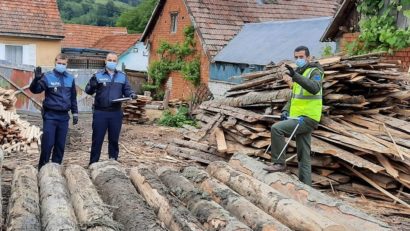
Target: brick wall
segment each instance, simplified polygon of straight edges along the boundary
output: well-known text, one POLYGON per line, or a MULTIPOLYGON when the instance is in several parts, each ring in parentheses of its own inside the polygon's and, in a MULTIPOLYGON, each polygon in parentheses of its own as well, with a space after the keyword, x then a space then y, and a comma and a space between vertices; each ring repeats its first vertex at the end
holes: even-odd
MULTIPOLYGON (((162 41, 166 41, 170 43, 175 43, 177 42, 182 43, 184 40, 184 35, 183 30, 188 26, 192 25, 191 20, 186 7, 182 0, 175 0, 173 1, 166 1, 163 9, 156 23, 154 28, 148 38, 149 42, 151 43, 150 52, 150 56, 149 63, 161 59, 156 52, 162 41), (177 33, 171 33, 171 14, 176 12, 178 12, 177 33)), ((172 72, 169 77, 171 80, 169 85, 171 90, 170 95, 171 99, 189 99, 191 91, 195 88, 188 81, 184 80, 181 74, 177 72, 172 72)), ((209 69, 209 61, 203 49, 197 33, 195 33, 195 37, 197 53, 201 61, 201 83, 208 83, 209 69)))
MULTIPOLYGON (((390 55, 386 55, 384 58, 387 60, 400 60, 402 65, 402 70, 407 72, 408 70, 409 72, 410 64, 410 47, 408 48, 402 49, 395 52, 394 54, 390 55)), ((355 41, 358 37, 360 33, 344 33, 341 38, 339 42, 341 51, 345 50, 346 46, 346 43, 349 42, 355 41)))

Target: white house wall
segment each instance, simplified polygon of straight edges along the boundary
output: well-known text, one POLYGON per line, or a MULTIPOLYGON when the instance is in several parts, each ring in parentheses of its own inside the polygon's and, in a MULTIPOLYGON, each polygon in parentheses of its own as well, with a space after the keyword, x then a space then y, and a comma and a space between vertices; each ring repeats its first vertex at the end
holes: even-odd
POLYGON ((139 42, 129 49, 119 57, 118 65, 117 67, 118 69, 122 69, 123 64, 125 65, 125 69, 136 71, 145 72, 147 72, 148 67, 149 53, 145 46, 142 42, 139 42))

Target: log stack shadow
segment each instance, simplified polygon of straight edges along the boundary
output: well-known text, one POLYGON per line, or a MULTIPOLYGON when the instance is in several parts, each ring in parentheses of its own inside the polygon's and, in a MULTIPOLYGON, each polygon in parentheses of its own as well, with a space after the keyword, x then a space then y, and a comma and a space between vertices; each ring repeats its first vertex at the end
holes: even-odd
POLYGON ((51 163, 44 166, 39 173, 33 166, 21 166, 15 169, 12 185, 12 193, 7 214, 6 230, 87 230, 91 231, 144 230, 169 230, 173 231, 200 230, 305 230, 361 230, 365 227, 369 230, 390 230, 389 226, 360 210, 349 205, 344 202, 330 197, 283 174, 267 174, 261 170, 264 164, 243 154, 235 154, 230 162, 212 161, 207 168, 191 166, 180 169, 169 168, 164 166, 158 169, 145 165, 140 165, 127 172, 117 161, 107 161, 95 163, 87 169, 76 165, 62 166, 51 163))

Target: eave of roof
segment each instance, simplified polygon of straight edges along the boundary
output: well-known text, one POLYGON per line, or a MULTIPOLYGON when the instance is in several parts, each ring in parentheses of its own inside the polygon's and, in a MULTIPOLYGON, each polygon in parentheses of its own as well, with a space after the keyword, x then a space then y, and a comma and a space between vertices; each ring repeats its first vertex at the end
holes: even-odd
POLYGON ((35 38, 45 39, 56 40, 61 40, 65 37, 63 36, 50 35, 36 34, 23 33, 7 32, 1 32, 0 30, 0 35, 15 37, 35 38))
POLYGON ((148 22, 140 39, 140 40, 144 42, 146 38, 152 30, 154 28, 155 24, 156 21, 159 15, 162 10, 165 3, 165 0, 160 0, 157 4, 148 22))
POLYGON ((322 36, 320 40, 321 42, 334 41, 335 38, 339 30, 339 26, 345 21, 345 15, 354 8, 354 6, 356 2, 356 0, 344 0, 344 1, 336 13, 332 21, 327 28, 322 36))

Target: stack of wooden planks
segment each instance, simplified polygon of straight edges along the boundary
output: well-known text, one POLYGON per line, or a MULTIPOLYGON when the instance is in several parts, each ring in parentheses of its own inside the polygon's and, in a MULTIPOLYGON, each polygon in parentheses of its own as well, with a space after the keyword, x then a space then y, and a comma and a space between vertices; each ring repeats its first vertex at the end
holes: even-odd
MULTIPOLYGON (((400 202, 406 204, 410 199, 410 80, 408 74, 399 72, 399 62, 385 61, 375 54, 370 54, 346 58, 338 56, 320 60, 319 62, 324 69, 325 77, 323 84, 324 112, 319 128, 312 135, 312 160, 314 185, 366 196, 400 202)), ((289 99, 291 91, 288 85, 282 79, 283 69, 278 65, 266 70, 242 75, 243 83, 233 86, 227 93, 225 98, 209 101, 202 104, 197 112, 196 117, 202 126, 201 129, 188 128, 185 134, 185 139, 208 145, 216 149, 218 153, 232 154, 236 152, 257 156, 270 160, 270 155, 267 149, 270 144, 270 128, 273 123, 277 122, 282 108, 289 99)), ((291 171, 297 172, 296 147, 295 141, 291 141, 287 151, 287 160, 291 171)))
POLYGON ((123 109, 124 115, 123 122, 129 124, 142 124, 148 121, 148 117, 146 115, 145 109, 145 105, 151 101, 151 98, 146 96, 139 95, 137 99, 128 101, 127 102, 123 104, 123 109))
POLYGON ((14 105, 16 101, 15 95, 13 90, 0 89, 0 146, 4 151, 5 153, 16 152, 25 152, 34 153, 38 152, 38 148, 40 140, 41 132, 39 127, 32 125, 28 122, 19 118, 19 115, 16 113, 14 105))

